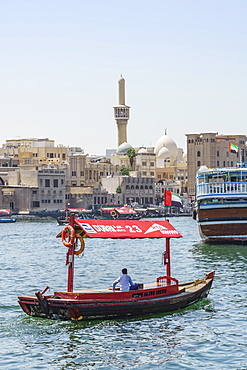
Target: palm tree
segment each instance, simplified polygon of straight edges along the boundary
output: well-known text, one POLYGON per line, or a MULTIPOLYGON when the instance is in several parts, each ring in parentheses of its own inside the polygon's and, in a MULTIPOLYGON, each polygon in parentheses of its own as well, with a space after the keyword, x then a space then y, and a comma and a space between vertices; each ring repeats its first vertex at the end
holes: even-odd
POLYGON ((134 168, 135 157, 137 156, 137 155, 135 151, 135 149, 131 148, 127 150, 127 154, 129 158, 130 164, 132 171, 134 168))

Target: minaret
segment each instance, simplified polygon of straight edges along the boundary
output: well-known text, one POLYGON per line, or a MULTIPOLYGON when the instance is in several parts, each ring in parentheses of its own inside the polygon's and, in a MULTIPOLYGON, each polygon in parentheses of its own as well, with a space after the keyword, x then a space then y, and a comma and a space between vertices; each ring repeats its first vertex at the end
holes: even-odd
POLYGON ((114 118, 118 127, 118 145, 119 147, 122 143, 127 142, 127 126, 129 118, 129 113, 130 107, 125 105, 125 81, 123 77, 121 75, 121 77, 118 81, 118 91, 119 105, 115 106, 114 107, 114 118))

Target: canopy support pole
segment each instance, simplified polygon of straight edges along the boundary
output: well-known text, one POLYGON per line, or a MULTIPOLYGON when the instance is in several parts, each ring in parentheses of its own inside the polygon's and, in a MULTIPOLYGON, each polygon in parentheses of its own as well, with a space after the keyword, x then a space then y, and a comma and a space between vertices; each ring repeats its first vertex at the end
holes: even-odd
POLYGON ((166 238, 166 250, 163 254, 163 262, 166 267, 166 276, 171 276, 170 258, 170 238, 166 238))
POLYGON ((167 276, 171 276, 170 260, 170 238, 166 238, 166 252, 168 261, 167 266, 167 273, 166 271, 167 276))
MULTIPOLYGON (((67 291, 69 292, 73 292, 74 271, 74 245, 72 245, 68 250, 66 257, 66 263, 68 266, 68 276, 67 291)), ((70 220, 69 224, 70 226, 74 227, 74 214, 70 214, 70 220)))

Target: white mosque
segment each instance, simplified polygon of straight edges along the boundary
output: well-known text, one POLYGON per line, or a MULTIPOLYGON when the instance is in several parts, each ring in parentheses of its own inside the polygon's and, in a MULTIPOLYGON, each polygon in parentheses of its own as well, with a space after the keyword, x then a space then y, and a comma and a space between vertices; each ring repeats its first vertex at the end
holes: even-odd
POLYGON ((114 107, 114 116, 117 125, 118 145, 116 152, 111 157, 111 162, 115 165, 126 167, 129 167, 129 158, 126 152, 130 149, 135 149, 136 153, 135 166, 136 171, 132 171, 132 176, 136 176, 138 171, 140 176, 156 176, 156 181, 161 180, 173 180, 179 177, 186 178, 186 157, 183 153, 183 149, 178 147, 173 139, 167 135, 167 129, 165 132, 157 141, 154 147, 143 147, 133 148, 133 146, 127 142, 127 126, 130 115, 130 107, 125 104, 125 81, 122 75, 118 82, 118 105, 114 107), (177 176, 182 172, 183 172, 183 176, 177 176))

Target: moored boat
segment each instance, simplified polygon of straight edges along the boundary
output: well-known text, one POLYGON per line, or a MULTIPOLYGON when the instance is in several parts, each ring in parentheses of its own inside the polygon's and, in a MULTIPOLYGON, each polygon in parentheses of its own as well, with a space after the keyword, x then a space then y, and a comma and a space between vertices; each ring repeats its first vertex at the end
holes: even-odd
POLYGON ((127 206, 117 207, 118 206, 113 206, 111 207, 101 207, 101 214, 99 218, 104 219, 113 219, 132 220, 130 219, 138 220, 142 218, 142 215, 134 209, 127 206))
POLYGON ((67 208, 64 215, 62 216, 57 217, 57 221, 58 225, 65 225, 69 223, 70 219, 70 214, 72 213, 76 215, 76 217, 84 218, 88 218, 88 215, 91 211, 85 208, 67 208))
POLYGON ((171 277, 170 256, 170 238, 180 238, 181 234, 167 221, 133 220, 108 220, 74 219, 73 213, 70 218, 70 223, 58 234, 67 248, 66 262, 68 269, 68 276, 67 291, 56 291, 52 294, 46 296, 47 286, 42 292, 38 291, 33 296, 20 296, 18 301, 24 312, 30 316, 53 319, 72 320, 106 319, 142 316, 173 311, 186 307, 204 297, 209 293, 214 277, 214 270, 207 274, 203 279, 181 284, 175 278, 171 277), (74 256, 81 254, 84 250, 84 242, 85 238, 97 238, 128 239, 132 240, 146 238, 165 238, 165 250, 163 254, 163 262, 166 267, 166 274, 157 278, 154 283, 139 284, 136 290, 122 291, 115 291, 111 289, 73 290, 74 274, 74 256))
POLYGON ((9 209, 0 209, 0 223, 12 223, 16 222, 16 218, 13 218, 11 215, 11 210, 9 209))
POLYGON ((196 201, 195 218, 198 223, 200 237, 204 242, 221 243, 238 243, 247 244, 247 163, 237 163, 235 167, 219 168, 210 169, 206 167, 202 167, 197 173, 196 180, 196 201))

